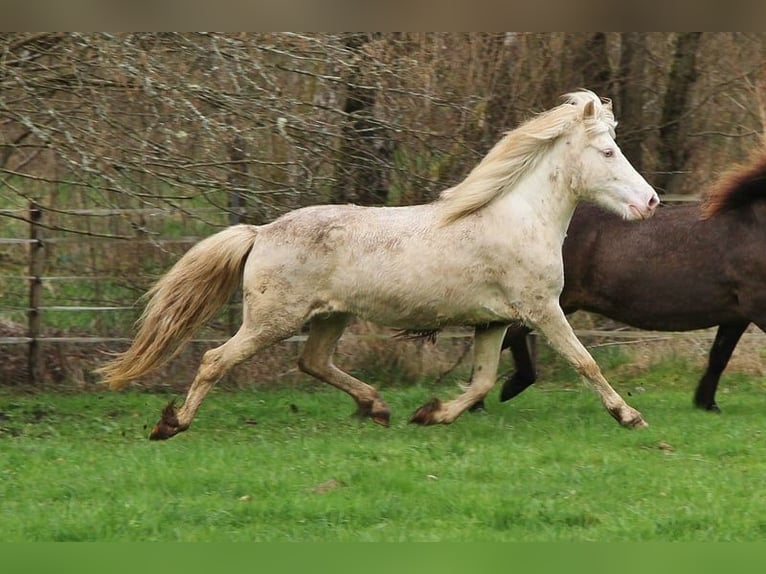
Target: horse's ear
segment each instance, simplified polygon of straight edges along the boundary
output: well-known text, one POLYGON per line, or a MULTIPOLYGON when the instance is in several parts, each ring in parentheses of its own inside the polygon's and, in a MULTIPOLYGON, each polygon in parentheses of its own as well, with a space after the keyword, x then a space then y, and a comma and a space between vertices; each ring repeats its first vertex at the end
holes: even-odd
POLYGON ((595 113, 595 106, 593 100, 589 100, 586 104, 583 111, 583 119, 588 119, 593 117, 595 113))
POLYGON ((610 111, 614 110, 613 109, 613 107, 612 100, 609 98, 602 98, 602 103, 604 107, 605 108, 610 111))

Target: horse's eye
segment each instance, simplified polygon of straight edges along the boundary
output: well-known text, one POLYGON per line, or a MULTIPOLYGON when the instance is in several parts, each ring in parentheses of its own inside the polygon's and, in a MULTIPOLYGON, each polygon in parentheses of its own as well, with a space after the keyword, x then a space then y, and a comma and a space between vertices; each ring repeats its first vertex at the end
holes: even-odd
POLYGON ((603 150, 602 153, 606 158, 610 158, 614 156, 614 151, 612 148, 608 148, 603 150))

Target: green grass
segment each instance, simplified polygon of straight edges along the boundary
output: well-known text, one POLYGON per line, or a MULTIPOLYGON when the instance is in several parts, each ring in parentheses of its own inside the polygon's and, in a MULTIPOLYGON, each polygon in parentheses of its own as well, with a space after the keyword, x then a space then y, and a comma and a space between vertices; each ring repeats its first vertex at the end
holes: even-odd
POLYGON ((617 389, 645 415, 651 426, 643 431, 622 430, 603 410, 595 393, 579 386, 568 391, 550 383, 531 389, 508 404, 498 404, 495 392, 488 401, 488 414, 466 414, 451 426, 418 427, 406 423, 407 416, 431 395, 454 396, 454 386, 382 387, 393 412, 391 429, 350 419, 353 403, 339 391, 309 384, 280 389, 211 393, 190 430, 167 442, 153 443, 144 438, 169 396, 145 393, 15 394, 5 389, 0 399, 0 541, 445 541, 656 540, 668 541, 761 540, 766 533, 766 500, 761 494, 766 465, 763 421, 766 399, 761 381, 742 376, 725 381, 719 401, 725 412, 719 416, 694 410, 690 403, 692 383, 665 387, 649 373, 639 381, 624 381, 617 389))

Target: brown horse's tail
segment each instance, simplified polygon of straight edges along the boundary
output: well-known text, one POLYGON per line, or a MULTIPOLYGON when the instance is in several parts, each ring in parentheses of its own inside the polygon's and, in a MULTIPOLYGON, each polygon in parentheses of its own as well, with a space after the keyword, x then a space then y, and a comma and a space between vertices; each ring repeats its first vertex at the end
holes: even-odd
POLYGON ((130 348, 97 370, 112 389, 120 389, 133 380, 156 368, 173 357, 201 325, 211 318, 228 300, 241 281, 245 261, 256 239, 257 227, 242 224, 230 227, 196 244, 147 292, 148 303, 137 323, 138 331, 130 348))

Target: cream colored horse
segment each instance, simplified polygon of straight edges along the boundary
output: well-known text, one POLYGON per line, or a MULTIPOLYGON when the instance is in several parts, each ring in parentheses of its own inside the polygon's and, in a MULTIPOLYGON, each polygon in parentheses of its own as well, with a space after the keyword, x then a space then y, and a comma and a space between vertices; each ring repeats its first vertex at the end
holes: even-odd
POLYGON ((119 388, 170 359, 227 300, 241 282, 243 290, 243 322, 238 332, 222 346, 206 352, 182 406, 177 411, 171 402, 150 435, 154 439, 166 439, 188 428, 207 392, 228 369, 267 347, 290 336, 310 321, 310 333, 298 365, 303 371, 350 394, 358 405, 357 413, 387 426, 391 412, 375 389, 337 368, 331 359, 337 343, 352 316, 401 329, 436 329, 451 325, 475 326, 473 379, 460 396, 444 403, 436 399, 419 408, 410 420, 420 424, 449 423, 487 394, 495 382, 501 344, 508 323, 521 322, 537 329, 594 386, 609 413, 625 427, 645 426, 643 418, 612 389, 583 345, 577 340, 558 303, 563 284, 562 243, 577 201, 592 200, 630 220, 650 217, 659 201, 656 193, 626 160, 613 139, 616 124, 610 106, 591 92, 581 91, 565 95, 565 102, 507 133, 461 183, 444 191, 435 203, 406 207, 314 206, 295 210, 264 226, 236 225, 195 244, 152 288, 132 347, 99 370, 112 388, 119 388))

